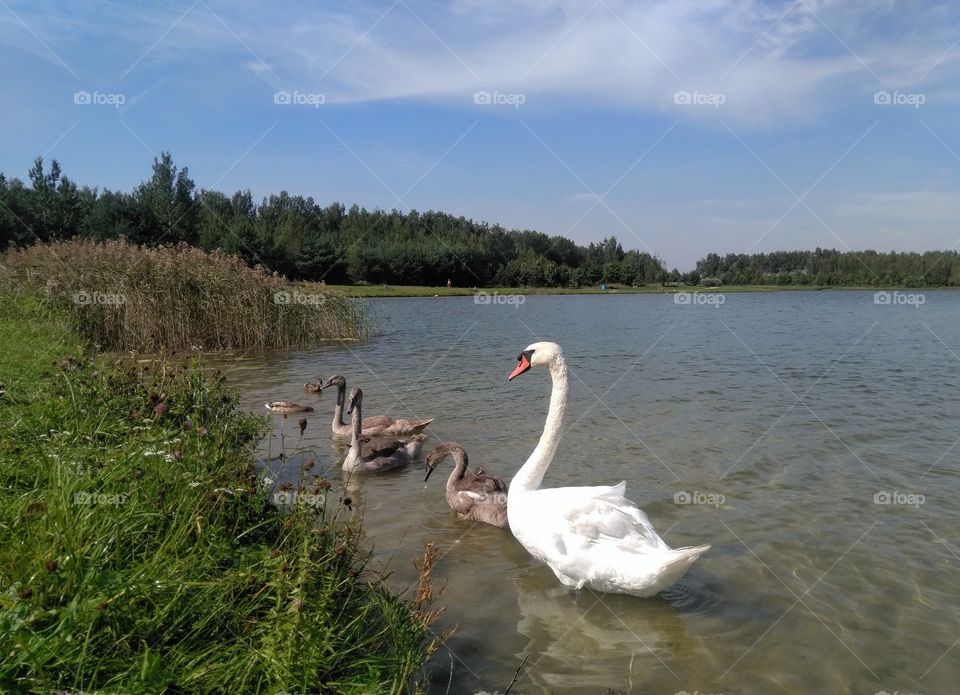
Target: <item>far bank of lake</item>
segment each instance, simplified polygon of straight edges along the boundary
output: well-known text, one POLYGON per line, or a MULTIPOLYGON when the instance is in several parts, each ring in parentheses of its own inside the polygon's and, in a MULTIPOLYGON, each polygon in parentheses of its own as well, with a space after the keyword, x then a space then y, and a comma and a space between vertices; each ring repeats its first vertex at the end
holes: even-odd
MULTIPOLYGON (((684 292, 715 293, 738 293, 843 291, 934 292, 958 290, 958 288, 945 286, 920 288, 886 287, 787 285, 731 285, 714 287, 677 285, 609 286, 605 289, 595 286, 575 288, 567 287, 524 287, 520 288, 496 287, 437 287, 375 284, 377 285, 325 285, 327 289, 343 295, 359 298, 420 297, 471 296, 481 293, 507 295, 584 295, 607 294, 668 294, 684 292)), ((312 282, 309 287, 317 287, 312 282)))

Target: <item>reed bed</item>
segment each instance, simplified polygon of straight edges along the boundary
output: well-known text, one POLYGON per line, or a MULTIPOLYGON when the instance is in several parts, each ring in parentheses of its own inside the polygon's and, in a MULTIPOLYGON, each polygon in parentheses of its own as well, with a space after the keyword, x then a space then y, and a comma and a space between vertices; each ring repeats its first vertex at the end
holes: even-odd
POLYGON ((186 245, 145 247, 118 240, 103 242, 78 239, 9 250, 4 256, 0 279, 11 292, 40 293, 69 310, 75 330, 100 349, 149 353, 197 350, 289 348, 327 340, 357 340, 367 337, 367 318, 364 306, 339 293, 317 284, 291 283, 258 266, 250 268, 241 259, 218 252, 208 252, 186 245))
POLYGON ((364 569, 366 555, 357 523, 338 519, 339 495, 328 481, 305 473, 299 489, 315 502, 279 511, 258 484, 251 449, 265 427, 263 418, 243 412, 221 378, 192 366, 91 356, 48 302, 14 299, 0 303, 0 376, 6 387, 0 398, 0 692, 208 693, 382 693, 419 691, 413 679, 431 651, 430 622, 436 618, 430 583, 431 550, 419 562, 421 584, 409 600, 399 598, 364 569))

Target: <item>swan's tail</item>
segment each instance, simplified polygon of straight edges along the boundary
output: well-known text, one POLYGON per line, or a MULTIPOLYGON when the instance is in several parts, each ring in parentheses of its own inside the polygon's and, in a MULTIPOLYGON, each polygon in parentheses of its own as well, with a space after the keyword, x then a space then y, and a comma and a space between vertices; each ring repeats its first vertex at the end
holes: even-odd
POLYGON ((666 588, 680 579, 688 570, 699 557, 711 547, 709 544, 699 546, 675 548, 671 552, 672 557, 664 562, 661 574, 661 588, 666 588))
POLYGON ((433 419, 427 419, 423 420, 416 420, 410 421, 411 427, 411 432, 416 434, 421 432, 430 424, 435 420, 433 419))

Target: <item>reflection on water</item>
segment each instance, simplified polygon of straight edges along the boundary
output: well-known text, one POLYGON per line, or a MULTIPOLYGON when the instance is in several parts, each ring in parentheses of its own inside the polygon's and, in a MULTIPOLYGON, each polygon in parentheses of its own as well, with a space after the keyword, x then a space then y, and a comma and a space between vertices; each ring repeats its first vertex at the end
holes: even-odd
POLYGON ((265 400, 297 400, 314 406, 301 440, 297 417, 271 416, 275 434, 260 445, 266 475, 278 484, 328 477, 362 518, 378 567, 391 571, 389 581, 402 590, 417 578, 412 563, 428 540, 437 542, 442 552, 434 574, 447 585, 439 601, 447 607, 441 626, 458 628, 427 668, 432 692, 452 692, 503 691, 527 657, 512 693, 753 693, 757 692, 948 693, 960 679, 960 591, 957 587, 960 492, 956 420, 960 409, 960 294, 930 292, 921 308, 874 305, 870 292, 729 294, 723 307, 676 305, 664 296, 529 297, 523 306, 474 305, 470 297, 376 301, 382 331, 368 343, 213 359, 243 391, 243 405, 263 414, 265 400), (563 589, 548 569, 533 562, 507 531, 460 521, 445 505, 442 478, 424 485, 422 462, 393 473, 345 481, 339 469, 347 443, 331 441, 332 396, 303 393, 303 381, 340 372, 363 390, 370 414, 436 418, 424 450, 440 441, 457 440, 469 451, 471 463, 509 480, 537 442, 546 410, 550 379, 537 370, 510 384, 505 380, 520 349, 540 338, 560 341, 571 368, 571 395, 564 438, 544 484, 552 486, 627 482, 627 489, 671 545, 713 544, 678 585, 650 600, 563 589), (905 494, 923 493, 923 504, 907 504, 905 494))
POLYGON ((641 616, 635 613, 634 602, 619 596, 601 596, 588 591, 576 593, 558 585, 550 570, 539 568, 514 577, 519 615, 516 631, 528 640, 523 652, 534 656, 535 662, 529 672, 532 682, 549 689, 568 688, 592 689, 599 683, 611 686, 606 680, 618 673, 623 680, 618 687, 632 689, 634 673, 641 677, 659 665, 664 665, 675 657, 675 650, 687 644, 684 623, 669 605, 657 599, 643 603, 641 616))

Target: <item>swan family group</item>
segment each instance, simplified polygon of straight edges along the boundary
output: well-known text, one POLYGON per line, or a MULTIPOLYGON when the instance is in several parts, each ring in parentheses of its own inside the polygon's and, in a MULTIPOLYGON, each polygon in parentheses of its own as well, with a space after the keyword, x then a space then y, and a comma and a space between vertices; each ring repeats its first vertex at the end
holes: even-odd
MULTIPOLYGON (((613 486, 594 486, 542 488, 541 483, 559 444, 569 388, 567 367, 559 344, 539 341, 522 350, 509 381, 535 367, 547 367, 552 379, 552 391, 544 430, 535 449, 510 482, 509 493, 503 480, 480 469, 467 473, 468 455, 461 445, 449 441, 435 446, 426 457, 426 479, 450 455, 456 464, 446 484, 446 501, 461 518, 507 528, 532 556, 549 566, 563 586, 649 597, 675 583, 710 546, 671 548, 658 534, 643 511, 625 497, 625 481, 613 486)), ((363 390, 353 387, 347 400, 345 378, 337 374, 326 381, 304 384, 307 391, 318 392, 336 385, 337 397, 332 428, 336 436, 351 436, 351 444, 342 468, 347 473, 378 473, 406 466, 418 457, 426 435, 422 432, 433 420, 404 420, 384 416, 362 417, 363 390), (343 421, 344 406, 352 419, 349 425, 343 421)), ((305 412, 313 408, 283 401, 267 402, 267 408, 282 413, 305 412)))

